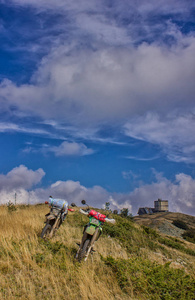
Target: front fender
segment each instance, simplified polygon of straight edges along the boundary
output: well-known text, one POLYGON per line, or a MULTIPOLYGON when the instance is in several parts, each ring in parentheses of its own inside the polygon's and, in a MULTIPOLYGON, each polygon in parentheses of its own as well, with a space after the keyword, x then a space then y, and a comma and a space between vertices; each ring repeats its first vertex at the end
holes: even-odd
POLYGON ((47 218, 46 216, 47 220, 57 219, 56 218, 55 216, 50 214, 49 216, 48 214, 47 218))

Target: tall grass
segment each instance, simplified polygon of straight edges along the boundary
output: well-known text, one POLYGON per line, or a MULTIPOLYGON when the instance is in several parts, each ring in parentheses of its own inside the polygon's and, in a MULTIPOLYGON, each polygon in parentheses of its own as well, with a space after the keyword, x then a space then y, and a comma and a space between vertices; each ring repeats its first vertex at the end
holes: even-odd
MULTIPOLYGON (((154 241, 154 234, 144 232, 143 228, 135 225, 130 220, 126 220, 116 216, 117 222, 116 226, 110 225, 105 225, 104 229, 104 233, 97 242, 95 246, 96 251, 94 255, 89 257, 88 261, 80 264, 74 258, 78 247, 75 243, 80 241, 82 236, 82 226, 88 221, 87 217, 80 214, 76 211, 68 215, 65 221, 58 231, 55 237, 51 240, 45 241, 40 238, 40 234, 44 224, 44 215, 48 212, 48 208, 43 205, 38 206, 18 207, 16 211, 9 212, 7 207, 0 207, 0 299, 79 299, 110 299, 150 299, 150 292, 141 289, 137 289, 136 286, 142 283, 143 276, 147 277, 144 272, 149 262, 149 256, 161 248, 155 247, 151 249, 148 240, 159 245, 159 241, 154 241), (111 256, 114 262, 121 262, 128 265, 137 258, 136 263, 140 273, 140 282, 138 277, 136 283, 132 280, 133 273, 132 269, 128 269, 125 274, 128 283, 121 285, 121 276, 118 276, 116 271, 108 258, 111 256)), ((183 279, 186 273, 193 275, 194 269, 193 260, 184 266, 180 266, 183 270, 183 279)), ((189 254, 178 252, 183 261, 189 261, 189 254)), ((174 251, 180 251, 171 248, 165 245, 168 249, 169 256, 174 257, 174 251)), ((174 277, 174 271, 170 267, 170 273, 174 277)), ((179 287, 183 287, 180 283, 179 287)), ((164 267, 162 264, 162 271, 164 267)))
MULTIPOLYGON (((82 234, 82 227, 73 227, 75 217, 71 216, 68 223, 69 215, 55 237, 50 241, 44 241, 39 238, 41 230, 44 225, 44 214, 49 210, 43 206, 34 206, 21 211, 20 207, 16 212, 9 213, 6 207, 0 209, 0 285, 0 299, 14 299, 18 298, 25 299, 112 299, 124 299, 123 294, 118 285, 117 281, 113 281, 112 275, 112 270, 102 263, 98 255, 93 261, 89 258, 88 262, 81 264, 77 263, 74 258, 77 248, 75 241, 80 241, 82 234)), ((113 245, 113 249, 110 253, 114 254, 115 249, 113 245)), ((108 241, 108 247, 110 246, 108 241)))

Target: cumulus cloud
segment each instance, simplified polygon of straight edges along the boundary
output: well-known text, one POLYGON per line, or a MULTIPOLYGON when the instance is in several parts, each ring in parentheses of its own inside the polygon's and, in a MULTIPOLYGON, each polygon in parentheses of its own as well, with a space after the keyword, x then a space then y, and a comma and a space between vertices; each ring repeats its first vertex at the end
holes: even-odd
POLYGON ((51 118, 66 119, 69 123, 82 122, 86 124, 103 121, 107 121, 120 120, 136 114, 142 114, 148 110, 155 110, 162 113, 175 108, 175 106, 181 107, 185 110, 193 107, 194 84, 192 79, 195 75, 194 61, 195 39, 191 38, 184 38, 183 45, 178 45, 170 49, 168 49, 152 44, 151 45, 144 43, 136 48, 112 48, 102 49, 95 51, 83 49, 76 50, 69 47, 60 47, 54 50, 42 63, 35 75, 33 83, 17 86, 13 82, 6 80, 1 83, 0 88, 0 94, 8 106, 14 105, 20 110, 47 118, 51 118))
MULTIPOLYGON (((28 54, 28 59, 35 55, 37 70, 33 72, 31 79, 25 81, 4 79, 0 83, 0 110, 7 120, 17 116, 23 118, 27 116, 53 120, 54 124, 61 123, 68 125, 70 130, 68 136, 69 140, 91 139, 106 142, 99 137, 97 131, 90 130, 105 124, 119 124, 118 133, 125 119, 125 134, 136 139, 159 145, 170 160, 180 162, 194 162, 194 135, 192 131, 194 127, 194 117, 192 113, 194 108, 194 87, 195 67, 194 63, 195 39, 192 30, 190 29, 194 5, 192 1, 187 5, 183 0, 157 1, 153 0, 145 1, 112 1, 111 4, 105 1, 92 0, 88 1, 54 0, 10 0, 8 5, 22 6, 33 14, 36 25, 35 35, 32 37, 33 22, 27 22, 28 29, 23 35, 24 25, 18 18, 14 28, 14 33, 10 33, 4 24, 0 25, 3 35, 7 42, 6 51, 11 50, 15 54, 22 50, 20 58, 28 54), (14 34, 15 38, 16 48, 10 42, 14 34), (179 112, 172 113, 176 106, 179 112), (48 20, 55 20, 48 26, 48 20), (184 24, 183 29, 177 24, 184 24), (22 37, 16 41, 17 36, 22 37), (83 131, 83 127, 89 130, 83 131)), ((61 197, 71 187, 74 191, 66 194, 69 199, 89 196, 100 205, 111 197, 113 207, 116 202, 119 208, 123 205, 129 205, 129 209, 135 207, 139 200, 134 199, 134 193, 144 200, 144 191, 149 191, 151 187, 142 185, 139 189, 127 195, 121 194, 110 194, 105 190, 97 186, 87 190, 78 182, 58 182, 47 189, 36 189, 26 192, 43 177, 44 171, 32 171, 31 175, 36 173, 37 177, 29 176, 30 170, 20 166, 21 173, 27 175, 23 183, 19 176, 12 171, 6 175, 0 175, 1 182, 11 190, 18 187, 22 195, 30 196, 34 204, 38 199, 38 194, 42 195, 42 201, 48 193, 57 192, 62 189, 61 197)), ((68 142, 62 129, 58 129, 62 135, 54 135, 65 141, 59 147, 46 147, 41 150, 53 152, 56 156, 71 155, 88 155, 94 152, 84 144, 75 142, 68 142)), ((180 176, 173 184, 164 178, 160 182, 150 185, 160 192, 162 186, 166 191, 169 187, 177 191, 179 186, 183 189, 191 179, 180 176)), ((48 135, 48 131, 36 130, 11 123, 0 123, 0 132, 24 132, 48 135)), ((131 174, 122 174, 127 178, 131 174)), ((6 5, 6 1, 2 1, 2 5, 6 5)), ((113 142, 112 138, 105 140, 113 142)), ((32 147, 25 150, 31 151, 32 147)), ((0 190, 5 193, 5 188, 0 190)))
POLYGON ((25 189, 29 189, 33 187, 35 185, 39 183, 45 174, 45 172, 40 168, 35 171, 28 169, 26 166, 22 165, 18 166, 20 167, 16 167, 6 174, 7 175, 0 174, 0 191, 4 190, 25 189))
POLYGON ((159 114, 153 113, 148 113, 144 116, 140 117, 136 117, 126 123, 124 127, 125 135, 160 146, 167 156, 169 160, 179 162, 195 162, 195 138, 194 134, 195 122, 195 117, 193 113, 183 114, 170 114, 165 118, 160 118, 159 114))
MULTIPOLYGON (((21 188, 16 189, 18 190, 0 190, 0 205, 3 205, 9 203, 7 202, 11 202, 15 204, 15 200, 17 205, 20 204, 30 204, 30 195, 29 191, 26 190, 21 188)), ((34 203, 34 204, 39 203, 38 197, 34 203)))
POLYGON ((79 205, 81 200, 86 199, 89 205, 98 208, 103 208, 106 202, 110 202, 110 206, 112 210, 117 209, 120 211, 123 208, 128 208, 130 213, 137 214, 138 208, 141 207, 154 207, 154 201, 160 198, 169 201, 169 210, 173 212, 179 212, 191 215, 195 215, 195 180, 190 176, 183 173, 176 174, 174 182, 170 181, 160 173, 154 172, 156 176, 156 180, 150 184, 139 183, 141 185, 128 194, 120 193, 110 193, 105 189, 100 186, 94 186, 90 188, 85 187, 78 181, 66 180, 68 181, 58 181, 45 188, 36 188, 28 191, 25 189, 35 184, 42 178, 44 172, 40 169, 36 171, 29 170, 23 166, 18 167, 20 168, 15 168, 6 175, 1 175, 1 179, 3 178, 5 183, 0 190, 0 203, 3 204, 14 198, 15 189, 17 192, 17 203, 28 203, 33 204, 46 201, 51 194, 55 198, 59 198, 66 199, 70 204, 73 202, 79 205), (27 180, 21 176, 21 180, 18 179, 18 173, 26 174, 27 180), (35 180, 35 175, 37 178, 37 174, 39 178, 35 180), (7 188, 3 189, 6 184, 7 188))
POLYGON ((80 156, 89 155, 94 153, 94 150, 87 148, 87 146, 82 143, 70 142, 65 141, 57 147, 55 146, 50 147, 46 150, 49 152, 53 152, 56 156, 80 156))
POLYGON ((160 1, 160 5, 153 0, 147 1, 113 2, 110 6, 104 1, 80 1, 58 0, 54 2, 50 0, 12 0, 10 5, 17 5, 27 7, 31 6, 52 15, 58 13, 59 18, 51 24, 52 31, 48 31, 48 26, 44 26, 45 19, 42 20, 42 27, 37 30, 39 34, 33 42, 29 35, 29 42, 32 46, 26 45, 26 51, 32 49, 39 54, 40 50, 37 46, 40 41, 45 45, 45 50, 40 52, 47 54, 36 64, 38 68, 33 74, 30 82, 23 84, 17 84, 13 81, 6 79, 1 82, 0 89, 0 110, 10 113, 13 106, 17 114, 24 113, 60 121, 65 120, 70 123, 83 124, 90 126, 95 123, 120 121, 135 114, 142 114, 146 111, 157 111, 163 115, 177 106, 184 110, 191 110, 193 106, 194 86, 193 79, 195 75, 194 61, 195 39, 192 33, 182 35, 181 28, 170 18, 161 23, 161 17, 173 14, 176 20, 190 20, 191 12, 194 6, 193 2, 187 5, 182 1, 173 0, 168 2, 160 1), (154 13, 160 17, 153 22, 151 17, 154 13), (48 45, 48 40, 53 42, 48 45), (169 40, 174 41, 169 44, 169 40))
POLYGON ((195 215, 195 180, 190 176, 182 173, 175 175, 175 181, 173 182, 162 176, 157 176, 157 182, 150 184, 141 186, 129 194, 129 198, 131 203, 134 208, 138 208, 142 206, 150 207, 154 207, 153 205, 153 201, 159 198, 169 201, 169 210, 173 212, 179 212, 191 215, 195 215))

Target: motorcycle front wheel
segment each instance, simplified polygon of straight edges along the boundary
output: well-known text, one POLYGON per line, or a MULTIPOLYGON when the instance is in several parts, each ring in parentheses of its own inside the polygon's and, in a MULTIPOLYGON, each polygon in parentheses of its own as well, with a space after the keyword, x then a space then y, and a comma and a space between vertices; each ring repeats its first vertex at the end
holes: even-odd
POLYGON ((90 244, 90 239, 86 239, 83 245, 82 250, 81 248, 78 254, 78 261, 81 262, 81 261, 85 256, 87 252, 89 244, 90 244))
POLYGON ((41 238, 42 238, 46 239, 49 238, 51 230, 52 230, 52 226, 51 225, 47 223, 43 229, 41 233, 41 238))

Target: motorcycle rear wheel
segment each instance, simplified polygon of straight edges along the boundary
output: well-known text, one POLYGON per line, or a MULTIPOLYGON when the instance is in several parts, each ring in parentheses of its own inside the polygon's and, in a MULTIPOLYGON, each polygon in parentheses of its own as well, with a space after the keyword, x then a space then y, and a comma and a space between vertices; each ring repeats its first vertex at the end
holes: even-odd
POLYGON ((83 245, 82 250, 81 248, 78 254, 78 260, 80 263, 85 256, 87 252, 89 244, 90 244, 90 239, 86 239, 83 245))
POLYGON ((50 224, 46 224, 41 233, 41 238, 46 239, 50 237, 50 233, 52 229, 52 226, 50 224))

